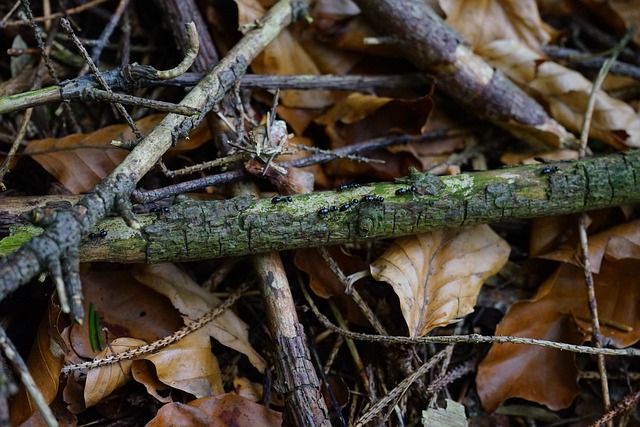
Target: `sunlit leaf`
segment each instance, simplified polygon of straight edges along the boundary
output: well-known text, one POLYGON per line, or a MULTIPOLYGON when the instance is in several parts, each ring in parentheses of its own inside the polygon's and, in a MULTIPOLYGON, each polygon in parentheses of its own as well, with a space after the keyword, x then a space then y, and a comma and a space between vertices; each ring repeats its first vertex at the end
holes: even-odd
POLYGON ((177 342, 156 353, 146 356, 145 359, 151 361, 155 366, 159 380, 171 387, 185 391, 199 398, 219 394, 224 392, 220 370, 217 360, 212 352, 208 333, 202 329, 186 336, 177 342))
POLYGON ((499 271, 506 262, 510 251, 510 246, 486 225, 481 225, 464 230, 439 231, 400 238, 396 240, 386 252, 371 265, 371 273, 376 280, 389 282, 399 298, 402 312, 411 336, 424 336, 435 327, 447 325, 472 312, 480 289, 485 280, 499 271))
MULTIPOLYGON (((196 283, 185 273, 172 264, 155 264, 157 265, 139 266, 133 276, 142 283, 159 293, 165 295, 180 312, 187 321, 192 321, 207 313, 222 302, 219 298, 204 289, 196 283)), ((265 370, 266 362, 253 348, 248 339, 248 326, 232 310, 228 310, 201 329, 224 345, 246 355, 254 366, 261 371, 265 370)))

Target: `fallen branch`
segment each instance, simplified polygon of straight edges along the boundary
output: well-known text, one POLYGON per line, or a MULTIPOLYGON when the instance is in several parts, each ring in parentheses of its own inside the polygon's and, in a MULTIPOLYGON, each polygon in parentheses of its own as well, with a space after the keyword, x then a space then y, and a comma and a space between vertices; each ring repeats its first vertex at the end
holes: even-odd
POLYGON ((524 166, 441 177, 417 173, 393 183, 375 183, 341 192, 329 191, 293 196, 291 202, 274 204, 268 199, 257 199, 246 196, 220 201, 196 201, 185 199, 162 214, 139 215, 141 230, 132 230, 119 218, 107 218, 96 227, 109 232, 105 239, 85 240, 81 253, 83 261, 104 261, 134 263, 175 262, 252 254, 299 248, 360 242, 483 223, 493 223, 516 218, 531 218, 576 213, 640 202, 640 150, 574 162, 524 166), (366 200, 367 195, 382 197, 384 201, 366 200), (409 191, 413 184, 415 191, 409 191))
POLYGON ((446 23, 422 0, 408 0, 400 2, 393 0, 355 0, 363 13, 381 32, 393 36, 393 43, 416 67, 433 75, 437 81, 436 87, 441 89, 471 113, 486 119, 499 126, 518 137, 538 145, 542 144, 552 147, 575 147, 575 138, 561 125, 549 116, 540 105, 498 71, 473 52, 460 34, 446 23))
MULTIPOLYGON (((146 137, 136 147, 122 163, 89 194, 70 210, 43 215, 41 222, 46 228, 42 235, 31 240, 17 251, 0 261, 0 299, 24 284, 43 271, 50 271, 58 289, 64 310, 72 312, 73 318, 79 323, 83 317, 83 312, 79 271, 78 244, 82 235, 87 235, 100 219, 116 207, 122 213, 126 213, 128 198, 135 185, 158 161, 165 152, 182 136, 187 136, 202 120, 205 114, 212 109, 245 71, 252 60, 303 10, 306 3, 292 0, 282 0, 274 5, 265 16, 262 25, 248 32, 217 66, 188 94, 180 104, 198 109, 202 114, 195 118, 170 114, 146 137)), ((136 224, 129 218, 130 224, 136 224)))

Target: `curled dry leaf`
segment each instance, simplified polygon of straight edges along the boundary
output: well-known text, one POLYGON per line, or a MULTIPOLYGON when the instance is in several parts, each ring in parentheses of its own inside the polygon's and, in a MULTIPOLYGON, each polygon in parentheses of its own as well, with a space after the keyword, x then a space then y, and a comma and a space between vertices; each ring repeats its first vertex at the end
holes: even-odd
MULTIPOLYGON (((50 302, 48 315, 43 318, 39 326, 36 339, 26 362, 29 371, 36 381, 43 396, 48 403, 52 403, 58 392, 60 375, 66 350, 60 334, 61 308, 56 304, 50 302)), ((37 407, 22 384, 18 393, 11 401, 10 412, 11 425, 19 425, 37 412, 37 407)))
MULTIPOLYGON (((500 69, 514 81, 538 98, 547 103, 553 117, 568 128, 577 132, 581 130, 585 110, 593 84, 579 73, 549 60, 541 54, 514 40, 498 40, 478 49, 478 53, 493 65, 500 69)), ((640 120, 633 108, 625 102, 611 97, 601 89, 596 95, 595 107, 589 136, 600 139, 617 148, 640 147, 640 120)))
MULTIPOLYGON (((89 370, 87 374, 84 392, 85 406, 89 407, 93 406, 99 402, 105 397, 110 395, 114 390, 122 386, 131 379, 131 365, 133 361, 129 360, 125 360, 115 364, 106 366, 95 369, 89 370)), ((142 345, 146 344, 146 342, 135 338, 117 338, 104 350, 97 355, 97 358, 103 358, 114 353, 119 353, 137 348, 142 345)))
POLYGON ((439 5, 446 14, 448 23, 459 31, 472 46, 483 46, 492 41, 503 39, 513 39, 535 49, 549 42, 555 31, 541 20, 535 0, 439 0, 439 5))
MULTIPOLYGON (((577 385, 578 373, 575 364, 575 355, 557 350, 538 346, 507 344, 495 344, 479 366, 476 383, 484 408, 492 413, 506 398, 519 397, 545 405, 554 410, 569 407, 580 390, 577 385)), ((589 339, 590 325, 584 274, 581 268, 568 264, 562 264, 554 274, 542 285, 534 299, 513 304, 497 328, 496 335, 503 335, 543 339, 572 344, 580 344, 589 339)), ((595 287, 602 334, 610 345, 625 347, 633 344, 640 339, 640 317, 636 314, 640 303, 638 280, 640 276, 640 261, 629 259, 611 262, 603 262, 600 273, 594 275, 595 287)))
MULTIPOLYGON (((397 99, 354 93, 338 103, 325 114, 315 121, 325 126, 325 130, 331 141, 331 148, 334 149, 375 138, 385 137, 394 134, 403 134, 418 135, 424 131, 433 107, 433 100, 428 97, 410 100, 397 99)), ((373 168, 387 178, 401 176, 406 174, 406 165, 402 156, 396 155, 383 156, 384 164, 375 163, 371 164, 357 163, 345 160, 335 161, 326 166, 330 174, 345 176, 346 174, 361 175, 373 168)), ((379 158, 384 154, 377 154, 375 158, 379 158)))
POLYGON ((151 361, 155 366, 159 381, 174 388, 188 392, 198 398, 220 394, 224 392, 222 377, 216 357, 212 353, 208 333, 202 329, 188 335, 182 339, 156 353, 146 356, 145 359, 151 361))
POLYGON ((472 312, 481 286, 491 276, 497 273, 507 261, 510 250, 510 246, 486 225, 481 225, 469 229, 441 231, 410 236, 397 239, 385 253, 371 265, 371 273, 376 280, 389 282, 399 298, 402 312, 412 337, 425 335, 435 327, 447 325, 472 312))
MULTIPOLYGON (((589 258, 592 272, 598 273, 604 260, 640 259, 640 220, 625 223, 589 237, 587 251, 589 258)), ((579 245, 564 246, 540 256, 541 258, 571 263, 580 266, 581 250, 579 245)))
MULTIPOLYGON (((207 313, 220 304, 221 300, 201 287, 189 276, 172 264, 158 264, 154 265, 141 266, 135 270, 134 277, 143 284, 170 299, 175 308, 179 310, 186 322, 190 322, 207 313)), ((231 309, 227 311, 201 329, 224 345, 246 355, 255 368, 262 372, 266 367, 266 362, 251 346, 248 339, 248 327, 231 309)))
MULTIPOLYGON (((321 74, 321 70, 307 50, 299 43, 298 39, 293 37, 290 31, 285 28, 279 35, 251 64, 252 70, 258 74, 292 75, 303 74, 321 74)), ((281 101, 285 106, 303 108, 322 108, 332 104, 335 100, 329 91, 302 91, 286 90, 281 93, 281 101)), ((264 17, 265 10, 258 0, 237 0, 239 19, 239 24, 249 29, 264 17)))

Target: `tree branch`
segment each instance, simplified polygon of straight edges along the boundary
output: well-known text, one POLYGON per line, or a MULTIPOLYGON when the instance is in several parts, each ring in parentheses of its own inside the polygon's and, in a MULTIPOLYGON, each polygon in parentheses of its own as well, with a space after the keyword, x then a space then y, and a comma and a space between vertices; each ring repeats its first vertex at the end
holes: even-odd
POLYGON ((0 299, 45 270, 49 270, 60 292, 61 304, 67 311, 71 311, 75 320, 81 321, 83 316, 77 260, 78 244, 81 235, 87 235, 100 219, 110 212, 115 205, 125 212, 128 198, 135 185, 157 162, 179 137, 188 135, 240 77, 254 58, 295 18, 300 5, 294 0, 281 0, 274 5, 265 16, 262 25, 247 33, 242 39, 227 55, 179 104, 198 109, 202 114, 195 118, 170 114, 146 137, 136 147, 122 163, 90 193, 69 211, 57 212, 44 218, 46 229, 43 234, 33 239, 18 250, 0 261, 0 299), (67 304, 66 295, 73 295, 71 302, 67 304))
POLYGON ((138 231, 129 229, 120 218, 109 218, 101 222, 96 229, 109 231, 105 239, 85 240, 81 252, 83 261, 142 262, 155 263, 171 261, 175 262, 260 253, 298 248, 359 242, 419 233, 439 229, 498 222, 513 218, 530 218, 574 213, 640 202, 640 150, 574 162, 524 166, 441 177, 417 173, 393 183, 376 183, 341 192, 329 191, 292 196, 292 202, 274 204, 268 199, 241 197, 220 201, 181 201, 164 214, 139 215, 142 229, 138 231), (384 202, 361 200, 366 194, 384 198, 384 202), (359 199, 357 204, 348 204, 354 199, 359 199), (330 206, 336 206, 337 211, 330 211, 330 206), (328 213, 319 212, 327 207, 328 213))

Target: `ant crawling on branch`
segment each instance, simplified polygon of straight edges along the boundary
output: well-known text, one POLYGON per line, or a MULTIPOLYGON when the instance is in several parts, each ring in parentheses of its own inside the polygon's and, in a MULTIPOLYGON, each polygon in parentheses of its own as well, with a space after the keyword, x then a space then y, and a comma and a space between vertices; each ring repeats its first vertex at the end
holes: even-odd
POLYGON ((102 230, 98 232, 92 232, 88 234, 88 238, 92 240, 105 238, 108 234, 109 233, 105 230, 102 230))

